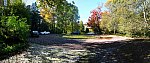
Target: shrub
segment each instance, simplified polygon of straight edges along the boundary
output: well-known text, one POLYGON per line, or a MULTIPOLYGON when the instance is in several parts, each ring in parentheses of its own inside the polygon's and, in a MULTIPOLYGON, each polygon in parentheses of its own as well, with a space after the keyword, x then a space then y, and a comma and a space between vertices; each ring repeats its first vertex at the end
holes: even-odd
POLYGON ((27 38, 29 31, 29 27, 26 22, 27 20, 24 18, 19 19, 17 16, 6 16, 8 17, 4 16, 2 17, 0 22, 2 27, 0 31, 1 34, 0 35, 2 37, 1 41, 2 39, 6 44, 10 45, 15 44, 21 42, 25 42, 27 38))

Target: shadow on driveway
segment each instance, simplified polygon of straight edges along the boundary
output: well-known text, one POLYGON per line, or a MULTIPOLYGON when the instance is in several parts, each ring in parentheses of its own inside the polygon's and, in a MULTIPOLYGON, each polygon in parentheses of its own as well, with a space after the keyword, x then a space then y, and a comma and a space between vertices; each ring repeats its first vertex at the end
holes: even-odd
POLYGON ((81 57, 81 59, 77 62, 80 63, 149 63, 150 61, 150 40, 148 39, 134 39, 136 40, 122 41, 118 41, 111 43, 93 43, 87 44, 85 45, 87 49, 88 50, 90 51, 88 55, 83 57, 81 57))
POLYGON ((61 46, 66 48, 75 49, 82 49, 84 48, 88 50, 89 51, 88 55, 82 57, 81 56, 79 61, 76 62, 80 63, 102 63, 100 62, 109 63, 146 63, 150 62, 150 39, 137 39, 125 41, 120 41, 110 42, 106 43, 108 42, 96 42, 88 43, 84 41, 86 40, 78 40, 62 38, 62 35, 46 35, 44 36, 40 36, 40 38, 31 38, 34 39, 33 42, 36 41, 36 43, 44 45, 61 46))
MULTIPOLYGON (((28 40, 31 45, 27 51, 27 52, 11 57, 12 58, 7 60, 2 61, 2 63, 6 63, 9 61, 10 63, 15 61, 16 63, 18 62, 23 63, 21 62, 28 63, 36 62, 41 63, 149 63, 150 61, 150 39, 139 39, 124 41, 113 41, 109 42, 105 41, 104 42, 98 39, 94 39, 90 40, 93 42, 87 41, 86 39, 80 40, 82 39, 71 39, 63 38, 63 35, 55 34, 52 34, 48 35, 43 35, 38 38, 29 38, 29 40, 28 40), (96 40, 95 42, 93 41, 96 40)), ((1 60, 0 62, 1 63, 1 60)))

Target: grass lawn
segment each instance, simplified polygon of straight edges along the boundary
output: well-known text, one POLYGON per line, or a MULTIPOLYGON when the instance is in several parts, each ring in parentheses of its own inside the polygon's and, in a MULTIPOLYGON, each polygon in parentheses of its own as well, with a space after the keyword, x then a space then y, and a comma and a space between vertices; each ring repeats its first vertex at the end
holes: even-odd
POLYGON ((90 35, 65 35, 62 37, 72 39, 93 39, 97 37, 90 35))

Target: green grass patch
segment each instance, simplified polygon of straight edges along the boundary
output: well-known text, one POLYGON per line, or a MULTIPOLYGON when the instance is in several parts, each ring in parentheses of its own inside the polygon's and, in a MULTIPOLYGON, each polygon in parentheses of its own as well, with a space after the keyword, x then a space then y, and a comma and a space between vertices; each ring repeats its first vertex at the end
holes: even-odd
POLYGON ((65 35, 62 37, 72 39, 93 39, 97 37, 90 35, 65 35))

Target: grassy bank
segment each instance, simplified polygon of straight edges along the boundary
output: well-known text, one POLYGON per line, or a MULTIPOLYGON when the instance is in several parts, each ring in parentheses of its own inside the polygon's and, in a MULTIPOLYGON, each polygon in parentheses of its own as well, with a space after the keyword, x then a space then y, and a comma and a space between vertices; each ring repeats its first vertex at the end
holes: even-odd
POLYGON ((97 37, 90 35, 65 35, 62 37, 70 39, 93 39, 97 37))

